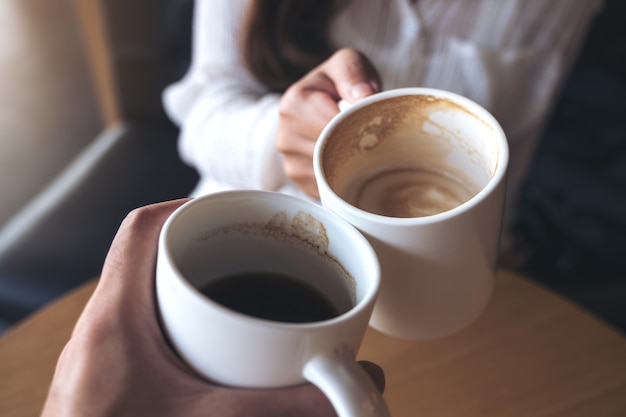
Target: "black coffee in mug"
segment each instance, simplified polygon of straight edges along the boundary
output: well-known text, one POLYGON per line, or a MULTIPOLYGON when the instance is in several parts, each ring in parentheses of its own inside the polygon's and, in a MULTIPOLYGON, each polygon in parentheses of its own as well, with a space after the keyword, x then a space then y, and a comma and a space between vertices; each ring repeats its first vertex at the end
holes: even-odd
POLYGON ((180 270, 190 284, 210 299, 230 309, 252 317, 284 323, 310 323, 324 321, 334 318, 352 309, 356 303, 356 281, 328 251, 330 243, 323 224, 306 212, 299 212, 290 217, 284 212, 279 212, 266 223, 235 223, 213 229, 197 238, 192 250, 185 251, 181 257, 180 270))
POLYGON ((345 312, 337 308, 326 295, 311 285, 291 276, 270 272, 244 272, 214 280, 198 288, 206 296, 228 308, 256 318, 289 323, 302 323, 322 321, 334 318, 345 312))

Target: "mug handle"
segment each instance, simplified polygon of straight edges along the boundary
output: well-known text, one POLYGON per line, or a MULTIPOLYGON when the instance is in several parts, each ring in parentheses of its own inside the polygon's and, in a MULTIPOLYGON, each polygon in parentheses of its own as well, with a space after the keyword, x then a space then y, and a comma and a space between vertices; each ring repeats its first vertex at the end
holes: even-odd
POLYGON ((355 360, 354 356, 346 350, 316 356, 307 363, 303 370, 303 377, 318 387, 329 399, 339 417, 390 417, 389 411, 381 393, 371 379, 363 369, 355 360))

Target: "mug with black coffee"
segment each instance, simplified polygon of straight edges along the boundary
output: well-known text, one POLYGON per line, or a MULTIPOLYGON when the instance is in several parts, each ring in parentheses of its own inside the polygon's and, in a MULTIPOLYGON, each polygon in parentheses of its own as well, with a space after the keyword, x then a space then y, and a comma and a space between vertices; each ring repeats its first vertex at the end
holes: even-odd
POLYGON ((483 311, 492 294, 502 221, 508 156, 508 144, 504 133, 495 118, 481 106, 466 98, 446 91, 423 88, 405 88, 378 93, 342 110, 321 133, 314 152, 314 168, 322 204, 359 229, 369 239, 381 262, 381 290, 370 325, 385 333, 406 339, 430 339, 444 336, 466 327, 483 311))
POLYGON ((156 281, 157 299, 164 330, 177 353, 199 373, 214 382, 234 387, 263 388, 284 387, 308 381, 316 385, 326 394, 340 416, 388 416, 388 410, 379 391, 355 360, 378 294, 380 271, 377 257, 370 244, 353 226, 317 204, 283 194, 259 191, 232 191, 214 194, 193 200, 180 207, 166 222, 160 235, 156 281))

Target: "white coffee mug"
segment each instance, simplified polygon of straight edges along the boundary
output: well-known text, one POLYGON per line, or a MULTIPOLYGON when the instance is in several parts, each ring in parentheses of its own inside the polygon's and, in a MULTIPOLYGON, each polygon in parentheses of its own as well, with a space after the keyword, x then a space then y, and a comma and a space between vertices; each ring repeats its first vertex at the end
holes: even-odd
POLYGON ((493 116, 482 107, 466 98, 446 91, 422 88, 408 88, 388 91, 373 95, 342 110, 321 133, 314 152, 314 168, 322 204, 359 229, 368 239, 377 253, 381 266, 381 292, 374 310, 371 325, 380 331, 399 338, 426 340, 445 336, 464 328, 481 314, 491 297, 500 240, 508 159, 508 145, 504 132, 493 116))
MULTIPOLYGON (((157 265, 156 288, 158 305, 165 333, 182 359, 207 379, 228 386, 252 388, 271 388, 288 386, 310 381, 324 392, 340 416, 388 416, 388 410, 377 388, 355 359, 370 318, 379 289, 379 263, 371 245, 354 227, 324 208, 306 200, 277 193, 258 191, 229 191, 195 199, 178 208, 165 223, 160 236, 157 265), (338 316, 313 322, 293 323, 258 317, 232 309, 198 291, 222 278, 247 273, 285 275, 312 286, 325 295, 340 311, 338 316)), ((237 288, 240 293, 255 296, 254 303, 262 301, 254 291, 237 288)), ((272 301, 271 306, 279 304, 285 297, 272 301)))

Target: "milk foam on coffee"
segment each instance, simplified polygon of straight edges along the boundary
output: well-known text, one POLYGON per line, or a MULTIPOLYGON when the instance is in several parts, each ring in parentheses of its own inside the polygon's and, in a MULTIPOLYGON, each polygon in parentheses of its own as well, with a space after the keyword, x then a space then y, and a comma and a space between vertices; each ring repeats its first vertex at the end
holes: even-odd
POLYGON ((439 117, 474 117, 455 104, 447 100, 426 96, 403 96, 388 99, 360 109, 348 117, 334 129, 324 151, 324 168, 329 184, 340 197, 352 205, 371 213, 392 217, 420 217, 433 215, 453 209, 474 197, 489 180, 494 167, 489 167, 476 150, 480 141, 464 137, 459 133, 446 127, 437 121, 439 117))

